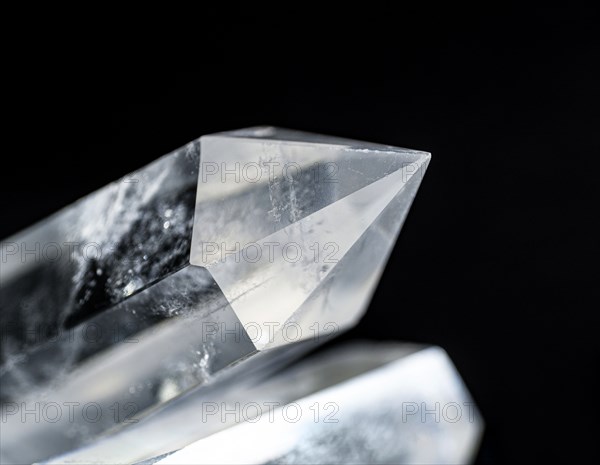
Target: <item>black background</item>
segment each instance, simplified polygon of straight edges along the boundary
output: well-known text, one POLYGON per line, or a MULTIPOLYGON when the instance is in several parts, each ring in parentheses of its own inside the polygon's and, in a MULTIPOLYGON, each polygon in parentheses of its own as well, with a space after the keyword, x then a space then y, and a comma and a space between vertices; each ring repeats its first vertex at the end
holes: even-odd
POLYGON ((598 183, 595 168, 600 149, 598 17, 593 13, 546 9, 465 16, 465 12, 432 11, 392 18, 392 24, 376 22, 393 14, 391 8, 347 23, 331 42, 320 42, 325 61, 278 43, 285 27, 255 46, 246 43, 248 34, 225 45, 221 41, 233 28, 221 32, 176 64, 164 66, 163 72, 127 68, 104 62, 88 69, 79 65, 77 54, 69 61, 73 68, 56 61, 56 49, 42 47, 11 68, 4 90, 5 138, 1 164, 0 237, 4 238, 105 184, 206 133, 262 124, 268 124, 425 150, 434 154, 430 167, 368 313, 361 325, 346 336, 415 341, 440 345, 448 351, 482 410, 488 428, 477 460, 481 463, 528 462, 552 458, 571 461, 597 455, 598 333, 598 207, 594 197, 598 183), (211 62, 206 52, 218 50, 224 59, 211 62))

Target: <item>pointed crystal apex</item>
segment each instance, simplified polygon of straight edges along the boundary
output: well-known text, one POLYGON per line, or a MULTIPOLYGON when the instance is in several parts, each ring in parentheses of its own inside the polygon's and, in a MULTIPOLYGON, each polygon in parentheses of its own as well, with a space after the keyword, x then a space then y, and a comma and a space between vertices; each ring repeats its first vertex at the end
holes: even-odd
POLYGON ((423 152, 273 128, 256 128, 202 137, 201 142, 201 162, 190 264, 207 267, 246 329, 255 333, 253 339, 258 349, 265 349, 321 333, 326 326, 333 332, 353 324, 364 311, 429 162, 430 154, 423 152))

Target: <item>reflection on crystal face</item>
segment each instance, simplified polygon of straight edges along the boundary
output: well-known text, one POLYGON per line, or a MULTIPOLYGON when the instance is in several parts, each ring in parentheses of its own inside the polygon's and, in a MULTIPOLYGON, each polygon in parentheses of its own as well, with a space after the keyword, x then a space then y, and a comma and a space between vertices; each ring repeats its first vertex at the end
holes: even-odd
MULTIPOLYGON (((3 331, 0 343, 0 404, 4 415, 18 405, 39 402, 95 402, 105 411, 113 404, 135 403, 135 419, 145 423, 192 390, 209 388, 220 376, 253 370, 270 360, 290 359, 356 323, 365 310, 427 166, 429 153, 273 128, 252 128, 203 137, 124 178, 90 195, 27 230, 3 241, 0 274, 0 325, 3 331), (275 349, 272 355, 259 357, 257 352, 275 349)), ((125 414, 106 415, 99 421, 28 422, 13 412, 5 418, 1 438, 3 463, 42 460, 95 442, 102 433, 132 430, 125 414), (22 443, 35 441, 36 447, 23 448, 22 443)))

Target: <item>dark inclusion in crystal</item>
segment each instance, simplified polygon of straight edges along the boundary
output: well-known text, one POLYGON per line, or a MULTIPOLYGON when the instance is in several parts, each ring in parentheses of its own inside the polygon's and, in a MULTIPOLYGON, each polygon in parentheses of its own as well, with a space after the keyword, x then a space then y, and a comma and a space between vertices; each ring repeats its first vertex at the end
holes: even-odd
POLYGON ((124 293, 129 296, 142 290, 155 281, 157 276, 166 276, 189 264, 190 243, 193 223, 196 190, 195 186, 190 186, 183 191, 171 193, 167 198, 154 199, 144 210, 142 215, 131 226, 128 233, 121 237, 110 255, 87 261, 86 271, 75 295, 73 310, 65 320, 64 327, 69 329, 122 300, 124 293), (144 284, 123 291, 123 276, 130 276, 135 282, 144 284), (177 205, 168 218, 164 218, 165 205, 177 205))
MULTIPOLYGON (((30 249, 33 244, 97 243, 101 245, 102 254, 81 260, 81 251, 63 255, 59 261, 53 261, 38 257, 27 264, 18 263, 18 276, 4 270, 0 298, 0 382, 6 373, 5 368, 11 359, 22 355, 127 299, 189 264, 189 260, 200 154, 199 144, 195 142, 158 160, 137 173, 134 182, 123 181, 110 185, 57 214, 16 239, 30 249), (90 219, 88 211, 97 211, 98 216, 90 219), (90 226, 92 232, 83 232, 90 226), (102 235, 111 232, 109 238, 102 235)), ((27 376, 33 382, 47 377, 42 371, 28 370, 27 376)), ((145 315, 146 320, 161 320, 169 316, 156 313, 145 315)), ((0 392, 0 401, 6 400, 4 394, 0 392)))

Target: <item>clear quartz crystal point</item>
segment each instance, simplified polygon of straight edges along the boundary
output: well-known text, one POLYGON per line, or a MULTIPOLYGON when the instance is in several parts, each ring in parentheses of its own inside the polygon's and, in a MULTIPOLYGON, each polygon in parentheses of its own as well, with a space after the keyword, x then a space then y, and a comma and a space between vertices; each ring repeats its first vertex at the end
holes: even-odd
POLYGON ((430 159, 429 153, 274 128, 257 128, 201 137, 202 158, 191 253, 191 264, 207 267, 244 326, 254 325, 263 338, 256 340, 256 348, 262 349, 287 343, 284 332, 293 323, 296 331, 309 338, 317 326, 349 327, 363 314, 430 159))
POLYGON ((184 393, 209 385, 230 372, 283 363, 281 355, 255 358, 267 349, 279 349, 288 359, 314 346, 320 339, 354 325, 365 310, 427 166, 428 153, 273 128, 253 128, 205 136, 77 202, 45 220, 1 242, 0 283, 0 406, 3 418, 0 439, 2 463, 38 462, 94 442, 102 434, 113 434, 154 417, 184 393), (58 421, 38 421, 28 412, 52 403, 62 406, 64 413, 58 421), (93 403, 103 413, 98 421, 83 420, 81 412, 64 410, 67 403, 83 406, 93 403))

